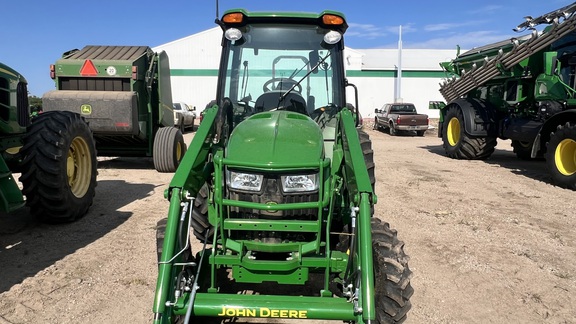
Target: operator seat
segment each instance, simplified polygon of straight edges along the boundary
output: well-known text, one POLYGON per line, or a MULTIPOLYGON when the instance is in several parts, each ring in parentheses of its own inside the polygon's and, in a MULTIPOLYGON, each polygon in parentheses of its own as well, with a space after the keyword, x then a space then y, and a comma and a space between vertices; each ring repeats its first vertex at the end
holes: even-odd
POLYGON ((266 92, 259 96, 256 101, 254 106, 255 112, 269 111, 280 107, 284 110, 292 111, 300 113, 307 115, 306 102, 303 97, 299 94, 295 92, 291 92, 285 96, 283 100, 279 102, 279 97, 287 91, 277 91, 273 90, 273 91, 266 92))

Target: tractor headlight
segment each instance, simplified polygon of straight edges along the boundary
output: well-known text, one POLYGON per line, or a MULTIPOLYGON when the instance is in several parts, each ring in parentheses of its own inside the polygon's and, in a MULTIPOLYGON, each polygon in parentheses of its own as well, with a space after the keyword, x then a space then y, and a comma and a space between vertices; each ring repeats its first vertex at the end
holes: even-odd
POLYGON ((229 187, 233 189, 253 191, 260 191, 262 186, 263 179, 263 175, 246 173, 233 171, 228 171, 227 183, 229 187))
POLYGON ((306 192, 318 190, 318 178, 319 178, 318 174, 313 174, 309 175, 293 175, 281 176, 282 187, 284 192, 306 192))

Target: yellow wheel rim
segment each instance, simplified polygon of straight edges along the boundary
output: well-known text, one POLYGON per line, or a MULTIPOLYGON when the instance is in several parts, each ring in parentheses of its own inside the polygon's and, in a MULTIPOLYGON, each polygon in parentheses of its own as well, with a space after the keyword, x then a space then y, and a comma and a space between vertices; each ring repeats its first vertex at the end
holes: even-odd
POLYGON ((86 194, 90 186, 92 167, 92 161, 89 147, 86 141, 82 137, 77 137, 73 139, 68 151, 67 162, 67 171, 68 183, 72 192, 76 197, 81 198, 86 194))
POLYGON ((460 121, 455 117, 454 117, 450 119, 450 120, 447 127, 447 139, 450 145, 455 147, 460 140, 461 134, 461 128, 460 121))
POLYGON ((576 141, 572 139, 565 139, 560 142, 555 151, 555 163, 560 173, 566 176, 570 176, 576 173, 576 141))
POLYGON ((176 145, 176 161, 180 161, 182 157, 182 150, 181 143, 178 142, 176 145))

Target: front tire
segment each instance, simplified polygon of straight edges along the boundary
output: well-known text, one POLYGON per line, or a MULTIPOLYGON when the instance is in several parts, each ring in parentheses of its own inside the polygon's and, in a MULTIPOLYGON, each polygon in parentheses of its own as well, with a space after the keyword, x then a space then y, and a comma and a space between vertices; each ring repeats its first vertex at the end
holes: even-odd
POLYGON ((34 119, 23 139, 24 144, 21 150, 22 156, 22 173, 20 180, 23 186, 23 193, 27 198, 26 203, 30 210, 32 215, 43 221, 50 223, 61 223, 74 221, 85 215, 92 204, 95 193, 97 170, 97 162, 95 146, 91 131, 87 123, 77 114, 66 111, 51 111, 45 112, 34 119))
POLYGON ((546 161, 547 167, 552 178, 552 182, 559 187, 576 190, 576 125, 572 125, 569 123, 565 123, 567 124, 558 126, 555 132, 551 133, 550 140, 547 145, 546 161))
POLYGON ((175 172, 183 157, 186 151, 186 145, 184 141, 182 133, 179 129, 172 127, 160 127, 155 136, 153 147, 153 160, 155 168, 158 172, 175 172))
POLYGON ((447 155, 452 158, 457 159, 466 159, 470 160, 479 159, 487 159, 494 151, 497 141, 495 137, 471 137, 467 135, 464 129, 464 120, 462 112, 458 106, 452 105, 448 110, 444 118, 444 125, 442 131, 443 146, 447 155))
POLYGON ((375 285, 374 289, 376 309, 377 323, 401 323, 405 321, 407 317, 407 313, 411 308, 411 304, 410 299, 414 291, 410 283, 412 277, 412 273, 408 266, 409 257, 405 253, 403 249, 404 243, 398 239, 396 231, 390 228, 388 223, 382 223, 380 219, 372 217, 371 221, 373 249, 373 258, 375 285))
POLYGON ((212 241, 213 236, 214 232, 214 227, 209 223, 208 214, 209 192, 209 188, 206 182, 200 189, 194 201, 194 207, 192 211, 191 224, 192 230, 193 228, 193 233, 199 241, 204 242, 206 239, 208 242, 212 241))

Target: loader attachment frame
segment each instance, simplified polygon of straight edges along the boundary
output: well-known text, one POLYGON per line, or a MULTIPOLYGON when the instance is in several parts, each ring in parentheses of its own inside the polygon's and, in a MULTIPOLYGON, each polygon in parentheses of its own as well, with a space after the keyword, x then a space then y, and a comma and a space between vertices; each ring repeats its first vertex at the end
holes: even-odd
POLYGON ((203 180, 207 180, 207 156, 213 154, 214 183, 221 183, 222 170, 227 166, 243 163, 240 161, 229 161, 219 155, 223 148, 209 140, 215 133, 216 121, 219 107, 215 106, 207 111, 204 119, 166 193, 170 203, 162 255, 159 261, 159 274, 154 306, 155 323, 170 323, 173 316, 185 316, 192 304, 194 316, 232 316, 298 318, 336 320, 352 320, 362 323, 375 319, 373 286, 372 251, 370 247, 372 243, 370 226, 371 206, 375 200, 359 143, 353 114, 347 109, 341 109, 334 158, 321 161, 316 165, 305 165, 300 167, 318 168, 332 173, 321 191, 325 192, 321 201, 311 203, 271 205, 241 202, 225 199, 222 195, 223 188, 215 187, 213 201, 217 230, 220 234, 211 243, 215 249, 200 251, 207 254, 202 264, 184 260, 181 251, 188 246, 178 233, 189 233, 189 220, 185 213, 191 213, 192 197, 197 193, 203 180), (275 275, 265 278, 286 284, 304 284, 309 272, 319 272, 325 274, 323 289, 318 292, 319 297, 306 296, 244 295, 219 293, 215 276, 206 273, 215 273, 221 266, 229 266, 246 275, 246 282, 261 282, 264 272, 277 271, 275 275), (299 258, 288 261, 267 261, 251 260, 243 255, 250 246, 249 242, 230 239, 227 232, 246 228, 257 230, 267 226, 267 230, 282 231, 300 230, 319 234, 315 241, 284 247, 297 250, 299 258), (225 217, 226 206, 283 210, 307 208, 316 208, 319 214, 327 214, 316 221, 280 221, 261 220, 241 221, 225 217), (333 208, 336 203, 346 203, 352 227, 359 229, 353 236, 357 250, 349 253, 330 249, 330 229, 321 224, 330 220, 331 214, 322 211, 333 208), (202 287, 205 292, 198 292, 191 303, 192 292, 177 291, 175 281, 186 268, 199 269, 200 276, 210 276, 208 287, 202 287), (348 270, 350 276, 360 273, 358 292, 350 292, 350 297, 333 300, 329 287, 329 274, 339 274, 344 281, 352 279, 343 277, 348 270), (330 192, 336 189, 344 193, 340 202, 330 192), (354 175, 343 178, 343 174, 354 175))

